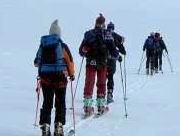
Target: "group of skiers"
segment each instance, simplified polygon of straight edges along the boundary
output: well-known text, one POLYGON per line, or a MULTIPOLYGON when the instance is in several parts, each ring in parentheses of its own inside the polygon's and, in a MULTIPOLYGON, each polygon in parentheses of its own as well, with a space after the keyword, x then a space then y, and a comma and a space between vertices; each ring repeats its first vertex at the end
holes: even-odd
POLYGON ((163 50, 165 50, 168 55, 168 51, 162 37, 161 37, 160 33, 156 32, 151 32, 147 39, 146 40, 143 47, 143 51, 147 50, 146 51, 146 58, 147 56, 146 65, 146 74, 149 75, 147 74, 153 75, 153 73, 158 73, 158 71, 161 71, 162 73, 162 60, 163 50))
MULTIPOLYGON (((98 114, 104 114, 108 109, 107 104, 113 102, 114 81, 113 79, 116 69, 116 61, 122 62, 122 55, 126 56, 126 51, 123 45, 124 41, 124 37, 119 35, 115 31, 115 26, 111 21, 106 27, 105 22, 105 18, 101 13, 96 19, 95 23, 95 27, 84 34, 84 38, 79 48, 79 53, 81 57, 86 58, 86 64, 85 83, 83 96, 84 108, 83 106, 85 116, 89 116, 93 114, 96 108, 98 114), (96 87, 97 85, 96 104, 97 108, 94 107, 93 95, 93 91, 95 83, 97 77, 96 87)), ((53 107, 54 95, 55 97, 55 108, 54 131, 54 136, 64 136, 63 131, 63 126, 66 122, 66 89, 68 81, 68 77, 71 82, 75 80, 75 74, 73 58, 67 45, 62 41, 60 28, 58 24, 58 20, 55 20, 51 25, 49 32, 49 35, 43 36, 41 38, 41 42, 34 61, 34 65, 38 68, 38 74, 43 94, 43 102, 42 107, 40 111, 40 119, 39 123, 41 126, 42 136, 50 136, 51 134, 50 130, 51 120, 51 112, 53 107)), ((147 56, 146 69, 147 67, 147 73, 149 73, 149 65, 151 65, 151 70, 157 70, 157 68, 162 69, 162 51, 163 49, 167 50, 163 41, 159 33, 152 33, 148 38, 145 43, 143 49, 146 50, 147 56), (154 47, 150 48, 149 41, 153 42, 153 46, 154 47), (157 50, 159 49, 154 46, 161 46, 161 50, 157 50)))

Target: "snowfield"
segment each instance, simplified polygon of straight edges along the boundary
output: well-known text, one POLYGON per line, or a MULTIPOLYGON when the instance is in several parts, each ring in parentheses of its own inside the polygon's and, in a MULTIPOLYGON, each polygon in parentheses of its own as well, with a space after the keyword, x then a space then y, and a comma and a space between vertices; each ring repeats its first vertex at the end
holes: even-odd
MULTIPOLYGON (((33 62, 39 42, 41 36, 47 34, 51 23, 54 19, 58 18, 62 31, 63 39, 69 46, 73 55, 76 66, 76 79, 77 77, 81 61, 78 51, 79 46, 83 37, 84 32, 94 26, 94 22, 99 13, 102 12, 106 18, 107 22, 112 21, 115 23, 116 31, 125 36, 125 45, 127 52, 126 62, 127 78, 127 104, 128 118, 124 118, 124 107, 119 63, 117 63, 117 71, 115 77, 115 87, 114 96, 115 102, 109 105, 110 111, 106 114, 99 118, 90 118, 86 120, 82 120, 83 110, 83 96, 85 65, 84 63, 77 92, 75 104, 76 124, 76 136, 171 136, 180 136, 180 120, 179 116, 180 110, 180 84, 180 67, 179 54, 180 48, 179 44, 180 26, 180 18, 178 14, 180 11, 180 4, 179 0, 173 0, 169 1, 161 0, 133 0, 135 1, 128 0, 124 1, 114 0, 115 1, 93 0, 89 1, 79 0, 74 1, 72 0, 18 0, 14 1, 10 0, 1 0, 0 3, 0 136, 36 136, 41 134, 39 128, 33 126, 35 117, 36 97, 36 81, 37 69, 33 67, 33 62), (163 58, 163 74, 159 73, 153 76, 145 76, 145 61, 139 75, 137 73, 142 53, 142 47, 145 39, 151 31, 159 31, 161 32, 168 49, 174 72, 171 71, 166 55, 163 58)), ((71 95, 70 86, 67 87, 67 123, 64 128, 66 133, 72 126, 72 112, 69 108, 71 107, 71 95)), ((75 88, 76 80, 72 86, 75 88)), ((42 97, 40 104, 42 104, 42 97)))

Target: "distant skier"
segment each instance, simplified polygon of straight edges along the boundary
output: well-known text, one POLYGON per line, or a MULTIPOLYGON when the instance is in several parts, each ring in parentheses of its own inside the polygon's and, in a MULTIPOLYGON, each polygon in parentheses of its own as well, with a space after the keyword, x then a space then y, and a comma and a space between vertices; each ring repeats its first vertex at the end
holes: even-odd
MULTIPOLYGON (((107 103, 110 103, 114 101, 113 98, 114 82, 114 81, 113 77, 116 71, 116 60, 118 59, 114 58, 110 53, 108 57, 107 68, 107 80, 108 78, 107 85, 107 103)), ((115 27, 113 23, 111 22, 110 22, 107 27, 107 31, 113 32, 112 33, 112 37, 113 35, 115 45, 118 49, 118 50, 121 54, 126 55, 126 51, 123 45, 124 41, 124 37, 121 36, 115 32, 114 31, 115 27)), ((119 56, 118 60, 121 64, 122 59, 122 58, 123 57, 119 56)))
POLYGON ((67 77, 69 76, 71 81, 75 80, 74 73, 74 65, 72 56, 69 50, 67 45, 61 40, 61 33, 60 28, 58 25, 58 20, 55 20, 51 25, 49 32, 49 35, 43 36, 41 39, 40 47, 39 48, 34 61, 34 65, 39 68, 40 69, 38 69, 41 82, 42 89, 43 95, 43 103, 42 108, 40 112, 40 120, 39 124, 41 125, 42 132, 42 136, 50 136, 51 134, 50 130, 51 120, 51 113, 53 106, 54 96, 55 94, 55 105, 56 111, 55 109, 54 131, 54 136, 64 136, 63 131, 63 125, 65 125, 66 119, 65 121, 66 115, 66 104, 65 99, 66 95, 67 77))
POLYGON ((111 32, 108 32, 105 28, 105 19, 104 17, 101 13, 100 16, 96 19, 95 28, 86 32, 84 36, 84 38, 80 46, 79 51, 79 52, 82 57, 86 57, 86 74, 84 92, 84 108, 85 116, 91 115, 94 111, 92 95, 93 97, 93 90, 95 82, 96 74, 97 76, 97 84, 96 82, 97 90, 97 100, 96 98, 98 112, 99 114, 103 114, 107 109, 105 97, 106 95, 106 85, 107 65, 108 53, 111 53, 112 56, 117 58, 118 56, 118 52, 114 44, 114 40, 111 32))
POLYGON ((162 71, 162 58, 163 50, 165 50, 168 55, 168 51, 164 42, 161 36, 160 37, 160 33, 156 32, 155 35, 155 43, 156 47, 155 52, 155 71, 157 74, 158 70, 161 71, 162 71))
POLYGON ((147 56, 146 65, 146 73, 148 76, 150 70, 150 74, 153 75, 155 63, 155 37, 154 37, 155 35, 153 31, 148 37, 145 42, 143 47, 143 51, 147 50, 146 51, 146 58, 147 56))

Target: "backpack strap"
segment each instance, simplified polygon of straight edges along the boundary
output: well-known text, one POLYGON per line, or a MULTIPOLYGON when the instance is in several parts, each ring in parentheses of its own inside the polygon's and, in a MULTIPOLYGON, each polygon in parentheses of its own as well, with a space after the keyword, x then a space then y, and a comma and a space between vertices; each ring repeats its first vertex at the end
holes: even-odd
POLYGON ((46 36, 42 36, 41 39, 41 43, 43 47, 48 46, 46 47, 54 45, 58 45, 58 44, 60 40, 58 36, 56 35, 44 35, 46 36))

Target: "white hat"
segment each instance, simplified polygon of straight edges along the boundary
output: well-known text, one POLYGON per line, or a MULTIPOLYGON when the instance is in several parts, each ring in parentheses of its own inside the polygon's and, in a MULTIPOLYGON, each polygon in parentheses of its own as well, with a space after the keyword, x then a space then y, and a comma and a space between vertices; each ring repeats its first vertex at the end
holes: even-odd
POLYGON ((58 24, 58 19, 57 19, 54 21, 53 22, 51 25, 49 32, 50 35, 55 34, 59 36, 60 38, 61 36, 61 30, 58 24))

